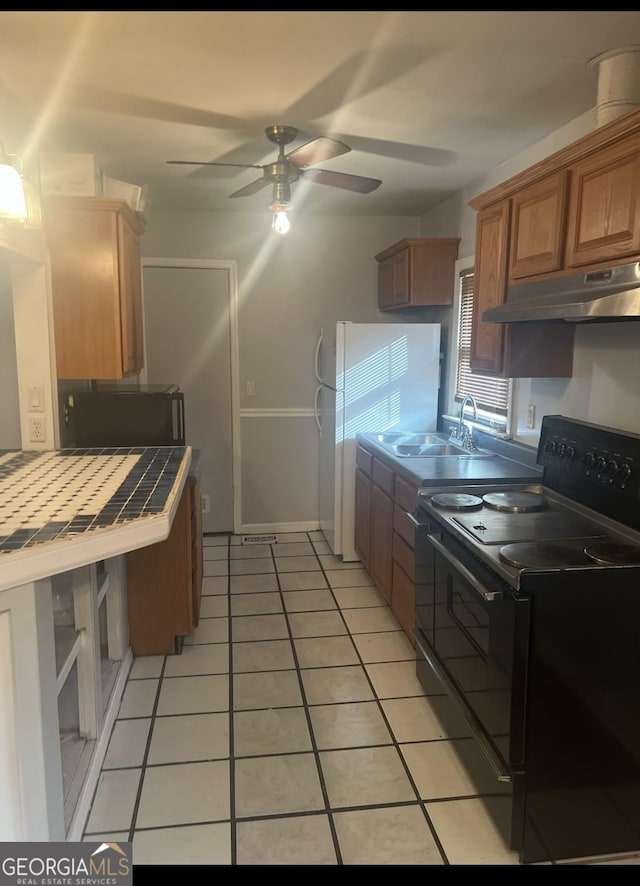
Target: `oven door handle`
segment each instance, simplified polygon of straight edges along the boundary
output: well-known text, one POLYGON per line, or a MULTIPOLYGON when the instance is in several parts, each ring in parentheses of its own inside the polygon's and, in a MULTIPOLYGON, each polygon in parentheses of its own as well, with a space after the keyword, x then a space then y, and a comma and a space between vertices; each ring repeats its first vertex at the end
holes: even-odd
POLYGON ((486 602, 492 602, 500 600, 503 598, 502 592, 494 592, 486 590, 466 567, 460 563, 434 535, 428 534, 427 539, 433 546, 478 593, 486 602))

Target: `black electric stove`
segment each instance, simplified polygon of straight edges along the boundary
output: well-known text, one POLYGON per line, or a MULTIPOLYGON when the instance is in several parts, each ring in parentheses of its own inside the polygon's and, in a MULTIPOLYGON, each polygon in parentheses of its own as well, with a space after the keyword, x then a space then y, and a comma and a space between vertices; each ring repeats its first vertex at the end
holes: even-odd
MULTIPOLYGON (((640 436, 557 416, 544 416, 536 460, 543 469, 540 481, 497 486, 478 484, 420 491, 416 514, 419 525, 416 547, 416 616, 417 672, 426 689, 434 671, 466 720, 494 774, 503 810, 507 793, 509 813, 496 820, 507 843, 519 851, 521 862, 553 861, 640 851, 640 442, 640 436)), ((497 805, 487 797, 488 809, 497 805)))

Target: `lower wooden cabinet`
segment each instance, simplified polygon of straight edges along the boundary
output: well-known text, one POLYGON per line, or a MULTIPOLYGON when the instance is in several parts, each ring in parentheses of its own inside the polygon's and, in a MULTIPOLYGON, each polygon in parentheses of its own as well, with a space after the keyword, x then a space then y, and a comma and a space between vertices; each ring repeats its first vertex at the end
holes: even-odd
POLYGON ((369 570, 370 552, 370 543, 371 527, 370 523, 372 484, 371 480, 364 471, 358 468, 356 472, 355 489, 355 526, 354 547, 360 558, 365 569, 369 570))
POLYGON ((190 635, 198 624, 202 583, 203 557, 199 484, 187 483, 184 488, 169 536, 165 541, 130 552, 126 555, 127 589, 130 643, 133 654, 138 656, 181 653, 184 637, 190 635))
POLYGON ((371 500, 371 519, 369 572, 378 588, 388 602, 391 602, 392 576, 392 547, 393 525, 393 502, 375 483, 372 487, 371 500))
POLYGON ((415 622, 415 525, 410 515, 414 507, 418 489, 398 475, 394 470, 359 444, 355 485, 356 494, 355 515, 355 546, 364 567, 387 602, 400 624, 412 641, 415 622))
POLYGON ((190 496, 192 535, 191 539, 192 553, 192 611, 194 628, 199 624, 203 577, 203 539, 201 486, 198 480, 189 484, 190 496))
POLYGON ((392 603, 391 607, 398 621, 407 634, 411 637, 415 626, 415 583, 404 571, 394 559, 393 567, 392 603))

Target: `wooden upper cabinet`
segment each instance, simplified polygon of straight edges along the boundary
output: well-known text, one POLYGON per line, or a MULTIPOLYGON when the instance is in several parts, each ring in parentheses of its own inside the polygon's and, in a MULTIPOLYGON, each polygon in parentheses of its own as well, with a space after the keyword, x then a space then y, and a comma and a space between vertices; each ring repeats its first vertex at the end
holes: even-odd
POLYGON ((567 235, 567 266, 574 267, 622 259, 640 253, 640 135, 634 135, 616 143, 571 167, 572 182, 567 235))
POLYGON ((458 252, 459 238, 424 238, 402 240, 375 256, 379 263, 378 278, 378 306, 381 311, 405 308, 452 304, 454 293, 454 273, 458 252))
POLYGON ((474 301, 470 357, 471 371, 506 378, 571 377, 573 369, 574 325, 562 322, 551 323, 539 322, 501 323, 487 322, 482 319, 483 312, 504 303, 506 295, 510 237, 511 201, 507 199, 495 205, 485 208, 478 213, 476 228, 476 248, 474 282, 474 301))
POLYGON ((509 276, 512 281, 538 274, 548 273, 560 270, 563 265, 568 185, 568 173, 563 171, 549 176, 516 193, 512 199, 509 276))
POLYGON ((474 277, 474 300, 472 326, 473 330, 470 357, 471 371, 501 375, 504 367, 506 328, 501 324, 483 322, 482 317, 483 312, 504 303, 507 280, 510 209, 510 201, 506 200, 478 212, 476 224, 476 255, 474 277))
POLYGON ((123 200, 56 196, 43 199, 43 216, 50 257, 53 313, 57 374, 59 378, 109 380, 121 379, 143 368, 143 331, 139 237, 145 231, 141 221, 123 200))

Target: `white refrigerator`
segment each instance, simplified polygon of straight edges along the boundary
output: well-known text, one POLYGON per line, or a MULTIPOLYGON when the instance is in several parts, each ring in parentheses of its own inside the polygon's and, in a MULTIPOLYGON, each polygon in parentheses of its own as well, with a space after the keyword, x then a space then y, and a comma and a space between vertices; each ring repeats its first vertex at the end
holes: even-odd
POLYGON ((321 529, 332 551, 346 561, 360 560, 354 546, 356 445, 356 434, 364 432, 405 431, 435 431, 437 427, 438 397, 440 383, 441 325, 431 323, 354 323, 340 320, 334 327, 321 329, 316 348, 315 369, 317 384, 315 395, 315 414, 319 435, 319 520, 321 529))

